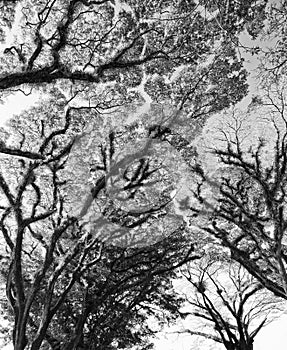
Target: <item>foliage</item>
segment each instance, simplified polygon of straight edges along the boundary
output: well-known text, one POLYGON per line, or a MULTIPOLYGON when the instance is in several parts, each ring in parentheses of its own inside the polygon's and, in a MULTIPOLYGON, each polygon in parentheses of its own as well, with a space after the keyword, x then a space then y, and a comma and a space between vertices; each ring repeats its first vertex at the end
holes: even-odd
POLYGON ((267 13, 267 22, 266 27, 262 34, 262 39, 268 42, 272 43, 272 45, 265 45, 268 47, 264 50, 264 54, 262 58, 262 63, 260 69, 264 75, 272 79, 286 74, 286 64, 287 60, 286 55, 286 26, 287 4, 285 0, 282 0, 271 4, 267 13))
POLYGON ((150 136, 150 128, 139 127, 109 131, 111 119, 107 118, 99 129, 98 124, 102 117, 94 115, 93 109, 63 108, 66 99, 59 92, 57 102, 52 105, 37 106, 9 121, 9 128, 2 130, 1 160, 1 228, 7 247, 6 260, 7 296, 13 309, 14 323, 13 340, 15 348, 39 349, 46 342, 52 346, 59 346, 63 349, 81 348, 90 349, 126 348, 146 343, 152 333, 146 322, 152 314, 162 320, 162 309, 170 314, 171 321, 179 302, 171 289, 170 279, 175 269, 191 259, 195 259, 194 248, 187 238, 187 231, 182 217, 175 213, 171 201, 171 194, 177 177, 166 166, 176 157, 171 155, 163 159, 157 138, 150 136), (131 330, 140 327, 136 332, 131 330))
POLYGON ((193 243, 187 240, 189 232, 183 212, 175 206, 175 197, 197 152, 189 144, 208 116, 238 102, 247 94, 246 73, 236 50, 239 35, 245 28, 255 37, 264 20, 266 1, 246 0, 240 4, 236 1, 150 1, 64 0, 38 1, 1 1, 7 13, 1 17, 8 27, 2 34, 4 51, 0 58, 1 68, 0 87, 3 99, 16 90, 28 94, 35 88, 42 98, 41 104, 10 120, 7 128, 1 130, 0 163, 1 212, 0 225, 6 249, 3 273, 6 279, 6 291, 14 319, 13 342, 16 349, 48 347, 66 349, 108 349, 150 346, 147 337, 153 334, 146 319, 152 315, 162 322, 164 309, 172 320, 180 302, 172 291, 170 283, 174 269, 197 257, 193 243), (145 102, 150 106, 149 113, 138 112, 145 102), (155 101, 166 106, 160 112, 155 101))
POLYGON ((46 85, 57 81, 64 89, 68 89, 63 80, 72 81, 71 88, 77 92, 82 91, 86 99, 100 95, 104 86, 106 102, 114 95, 120 95, 141 103, 143 98, 134 92, 142 85, 147 93, 158 101, 158 94, 176 104, 183 100, 185 104, 195 103, 195 111, 206 106, 197 106, 200 95, 206 94, 206 101, 208 105, 219 98, 221 107, 239 101, 247 90, 242 63, 232 48, 236 36, 264 10, 264 2, 244 1, 240 7, 232 6, 230 0, 226 4, 209 1, 205 3, 164 1, 155 4, 148 1, 129 1, 125 4, 120 2, 71 0, 72 1, 38 1, 37 4, 28 0, 22 0, 16 5, 17 21, 12 25, 11 36, 17 30, 17 37, 10 41, 1 58, 1 72, 0 89, 5 90, 22 90, 26 86, 42 88, 46 85), (191 101, 196 88, 198 91, 196 101, 191 101), (221 79, 227 84, 224 88, 221 79), (182 77, 178 82, 176 75, 182 77))

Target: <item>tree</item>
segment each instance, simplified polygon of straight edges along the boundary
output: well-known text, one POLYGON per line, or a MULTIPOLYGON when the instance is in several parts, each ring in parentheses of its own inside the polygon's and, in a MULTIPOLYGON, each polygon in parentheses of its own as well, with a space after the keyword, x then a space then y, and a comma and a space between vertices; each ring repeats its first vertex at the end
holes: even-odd
POLYGON ((35 107, 10 121, 10 128, 1 130, 2 142, 0 151, 2 156, 0 181, 1 193, 1 228, 6 245, 4 272, 7 281, 6 292, 14 317, 13 340, 15 349, 39 349, 47 343, 54 349, 103 349, 126 348, 147 343, 147 339, 152 333, 145 321, 151 314, 162 320, 161 310, 165 310, 173 318, 180 301, 172 291, 170 281, 174 270, 191 259, 197 258, 193 246, 187 238, 187 228, 182 218, 173 211, 170 192, 174 189, 173 173, 161 164, 160 156, 168 162, 169 157, 159 154, 157 137, 147 137, 152 131, 146 128, 146 136, 140 138, 137 130, 114 130, 106 135, 105 127, 109 130, 109 120, 98 129, 100 117, 93 115, 93 110, 67 108, 63 116, 59 113, 64 100, 59 93, 57 103, 35 107), (141 326, 136 332, 131 329, 141 326), (129 151, 129 142, 133 148, 129 151))
MULTIPOLYGON (((175 318, 175 312, 180 302, 173 293, 169 280, 173 273, 169 263, 179 261, 178 249, 183 248, 181 234, 173 239, 173 248, 168 240, 159 243, 152 247, 128 249, 113 247, 103 248, 101 260, 90 265, 88 270, 81 274, 79 281, 75 283, 65 301, 51 322, 45 337, 46 342, 53 348, 68 349, 76 348, 93 349, 104 349, 129 348, 133 346, 142 346, 148 344, 155 331, 148 326, 146 319, 152 315, 162 322, 162 311, 171 320, 175 318)), ((43 317, 39 311, 46 301, 43 287, 38 298, 34 304, 30 326, 29 339, 35 339, 39 320, 43 317)), ((60 291, 64 290, 69 275, 73 273, 73 269, 67 268, 58 281, 60 291)), ((60 294, 59 290, 55 291, 56 296, 60 294)))
POLYGON ((196 326, 187 326, 188 328, 179 332, 181 332, 210 339, 221 344, 228 350, 252 350, 255 337, 260 332, 261 328, 274 318, 274 312, 280 310, 280 304, 271 293, 266 291, 263 286, 240 265, 232 262, 227 258, 217 255, 217 260, 209 255, 198 262, 188 264, 188 267, 182 269, 183 275, 190 285, 191 291, 187 287, 185 311, 181 314, 186 318, 187 324, 195 324, 192 320, 197 321, 196 326), (193 328, 200 328, 202 326, 202 330, 197 331, 193 328))
POLYGON ((286 21, 287 9, 286 7, 287 5, 285 0, 270 4, 269 10, 267 11, 266 20, 267 18, 265 30, 261 34, 262 39, 266 41, 272 42, 272 45, 266 45, 267 47, 262 50, 264 54, 261 58, 261 62, 260 69, 264 76, 265 75, 274 77, 286 74, 286 50, 285 46, 286 38, 286 21))
MULTIPOLYGON (((185 233, 175 242, 164 238, 187 230, 182 218, 173 207, 171 192, 176 190, 175 180, 179 170, 170 166, 175 157, 161 152, 179 141, 173 134, 173 125, 179 126, 182 133, 195 127, 189 120, 203 118, 237 102, 247 93, 246 74, 234 48, 234 41, 247 23, 251 23, 258 14, 264 12, 264 2, 248 1, 238 7, 235 3, 228 1, 218 8, 217 2, 208 2, 204 4, 166 1, 156 4, 152 1, 119 3, 110 1, 60 0, 34 2, 23 0, 11 4, 11 35, 16 29, 21 35, 3 42, 5 47, 1 60, 1 73, 0 86, 3 98, 16 90, 24 92, 27 87, 49 95, 40 108, 35 108, 10 122, 10 131, 1 130, 1 215, 0 224, 7 251, 7 294, 15 319, 13 338, 15 349, 39 349, 45 341, 52 344, 50 334, 56 334, 58 343, 70 339, 66 346, 71 348, 92 343, 91 348, 114 346, 111 339, 116 330, 113 324, 107 334, 111 338, 93 339, 94 329, 88 324, 91 317, 101 327, 102 318, 91 313, 107 313, 113 305, 116 313, 109 313, 111 320, 123 320, 120 330, 131 329, 131 325, 139 320, 142 311, 132 315, 136 307, 141 310, 151 287, 157 299, 162 293, 161 285, 174 269, 193 257, 193 247, 184 240, 185 233), (91 297, 84 288, 96 289, 87 272, 93 267, 104 280, 114 277, 121 293, 128 293, 120 277, 111 268, 115 256, 107 257, 106 245, 112 243, 123 253, 128 249, 123 265, 131 261, 130 255, 142 259, 147 243, 153 246, 154 262, 148 269, 152 278, 137 272, 138 261, 123 272, 128 281, 142 277, 135 288, 148 284, 142 295, 136 288, 132 300, 119 302, 127 296, 106 293, 100 304, 91 306, 91 297), (124 107, 110 118, 100 114, 131 102, 133 111, 147 95, 160 101, 170 99, 172 107, 176 106, 176 113, 163 120, 157 116, 156 123, 131 125, 125 120, 128 108, 124 107), (73 331, 80 331, 77 337, 62 328, 64 321, 72 325, 73 331), (124 129, 115 131, 115 122, 112 117, 120 119, 124 129), (144 127, 144 140, 137 142, 139 129, 144 127), (168 255, 164 267, 158 264, 163 253, 168 255), (71 320, 68 315, 73 308, 76 319, 71 320), (146 242, 147 232, 153 238, 146 242)), ((128 340, 113 338, 124 346, 140 344, 143 333, 138 335, 138 341, 132 341, 133 334, 124 333, 128 340)), ((8 6, 10 2, 4 1, 2 6, 8 6)))
MULTIPOLYGON (((205 82, 210 70, 214 70, 220 64, 219 74, 223 64, 232 69, 228 80, 240 82, 242 77, 231 73, 242 67, 235 54, 231 54, 235 62, 232 63, 222 57, 246 25, 258 20, 265 9, 265 2, 245 1, 240 5, 234 1, 227 1, 219 5, 215 2, 210 1, 199 4, 193 1, 189 3, 168 1, 155 4, 149 0, 142 2, 129 1, 121 3, 104 0, 98 1, 69 0, 41 1, 36 4, 28 0, 17 1, 16 9, 8 2, 3 2, 3 6, 12 6, 16 12, 17 21, 13 21, 13 17, 9 18, 10 34, 17 30, 17 38, 8 40, 1 59, 1 70, 0 90, 23 88, 23 84, 33 87, 59 82, 64 88, 63 80, 74 82, 70 85, 78 91, 84 86, 87 90, 96 89, 103 83, 108 89, 112 87, 118 92, 143 85, 148 90, 163 90, 168 80, 172 78, 172 73, 182 75, 179 70, 189 71, 187 87, 189 91, 193 91, 197 67, 202 66, 207 57, 212 57, 210 64, 202 68, 204 73, 202 79, 205 82)), ((209 98, 216 94, 216 89, 211 89, 209 98)), ((190 95, 183 86, 177 86, 184 89, 187 100, 190 95)), ((246 84, 239 90, 246 91, 246 84)), ((227 74, 221 74, 222 79, 227 74)))
MULTIPOLYGON (((201 217, 200 212, 208 219, 201 226, 204 231, 217 239, 231 251, 231 257, 243 266, 268 289, 276 295, 286 299, 286 207, 286 135, 285 98, 282 89, 280 95, 271 94, 258 102, 263 104, 266 122, 272 132, 266 137, 259 137, 256 143, 254 139, 246 138, 246 131, 242 122, 238 119, 230 132, 222 129, 223 140, 225 147, 215 147, 212 151, 219 161, 219 170, 210 177, 199 163, 194 170, 201 180, 197 183, 197 189, 193 192, 201 204, 192 208, 195 216, 201 217), (207 198, 206 192, 208 188, 212 190, 207 198)), ((257 111, 263 112, 258 107, 257 111)))

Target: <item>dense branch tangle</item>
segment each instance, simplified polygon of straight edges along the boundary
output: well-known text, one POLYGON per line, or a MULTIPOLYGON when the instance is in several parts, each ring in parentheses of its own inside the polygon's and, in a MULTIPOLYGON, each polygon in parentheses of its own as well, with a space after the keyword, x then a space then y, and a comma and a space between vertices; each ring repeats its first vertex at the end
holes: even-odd
POLYGON ((261 284, 254 278, 240 265, 221 256, 221 262, 211 255, 198 263, 191 264, 182 269, 183 276, 188 281, 192 288, 186 295, 186 306, 187 312, 183 312, 183 316, 189 319, 200 321, 195 330, 191 325, 188 329, 180 331, 191 335, 203 337, 222 344, 226 350, 252 350, 254 339, 264 325, 265 325, 271 320, 269 314, 276 309, 276 300, 271 293, 266 292, 261 284))
MULTIPOLYGON (((241 18, 232 15, 233 7, 227 13, 224 6, 220 8, 218 14, 213 8, 215 4, 205 3, 203 7, 195 2, 188 5, 182 3, 178 4, 154 3, 148 0, 142 3, 130 3, 128 0, 125 6, 116 1, 53 0, 41 1, 32 4, 27 0, 23 0, 16 6, 21 18, 16 31, 22 31, 22 36, 4 50, 2 61, 3 67, 0 80, 0 90, 12 88, 24 84, 32 84, 49 83, 61 79, 94 83, 117 80, 122 82, 127 79, 124 75, 119 79, 119 71, 125 75, 131 68, 142 78, 142 73, 137 67, 145 65, 149 74, 159 73, 158 60, 163 63, 160 71, 167 73, 181 65, 185 65, 193 67, 199 64, 202 57, 212 52, 217 37, 222 33, 229 32, 228 36, 234 36, 243 29, 245 21, 251 20, 247 14, 245 7, 241 18), (207 15, 212 8, 211 14, 207 15)), ((254 7, 253 12, 264 11, 264 6, 254 7)))
POLYGON ((25 23, 23 27, 25 34, 31 36, 30 41, 5 48, 5 54, 13 59, 15 67, 15 72, 7 71, 0 80, 0 89, 6 89, 26 83, 40 83, 51 82, 58 79, 69 79, 73 81, 77 80, 97 83, 102 80, 108 79, 108 71, 125 69, 138 66, 155 59, 168 59, 174 50, 172 46, 168 47, 167 42, 172 37, 162 35, 161 30, 156 28, 156 19, 150 26, 145 21, 145 17, 134 18, 142 13, 125 12, 122 8, 118 14, 115 3, 114 5, 109 1, 94 1, 72 0, 67 2, 55 1, 40 2, 31 10, 30 5, 23 2, 22 12, 25 23))
MULTIPOLYGON (((252 145, 247 151, 240 137, 240 126, 233 129, 234 134, 231 140, 225 131, 226 148, 216 148, 213 152, 219 159, 220 163, 226 167, 227 171, 223 170, 218 181, 209 178, 202 170, 197 172, 201 178, 196 195, 210 216, 209 225, 204 226, 204 230, 219 239, 231 252, 231 256, 242 265, 267 288, 276 295, 287 299, 287 280, 286 269, 287 265, 286 244, 286 230, 287 226, 286 207, 286 169, 287 163, 286 122, 284 108, 271 99, 275 113, 269 122, 274 131, 274 142, 272 151, 268 151, 268 158, 264 155, 270 145, 261 137, 256 146, 252 145), (205 184, 216 189, 216 205, 200 195, 205 184)), ((196 213, 200 214, 200 208, 194 209, 196 213)))
MULTIPOLYGON (((1 229, 10 251, 7 281, 7 294, 14 311, 15 323, 13 339, 16 349, 24 349, 28 343, 33 350, 39 349, 43 341, 55 343, 51 333, 55 333, 60 343, 66 343, 67 350, 84 344, 85 348, 95 349, 100 343, 111 347, 112 334, 116 334, 116 323, 99 339, 93 338, 104 323, 105 304, 117 305, 118 317, 109 317, 116 322, 136 307, 141 311, 133 316, 141 320, 143 309, 151 312, 149 292, 153 290, 157 305, 163 305, 159 298, 162 282, 156 277, 162 274, 171 275, 172 270, 192 258, 193 247, 184 240, 185 228, 180 217, 172 210, 170 192, 173 188, 165 184, 157 189, 155 185, 160 177, 156 164, 147 154, 146 149, 124 156, 118 162, 113 152, 114 134, 109 132, 107 145, 101 144, 97 157, 87 160, 85 151, 92 148, 76 131, 92 121, 79 118, 78 125, 68 109, 63 121, 56 106, 58 102, 56 97, 51 103, 22 116, 21 122, 12 120, 14 145, 8 145, 9 137, 2 136, 8 143, 1 143, 0 150, 2 158, 0 184, 4 204, 1 203, 1 229), (137 232, 158 232, 152 228, 158 221, 163 232, 168 231, 172 237, 152 245, 150 253, 153 259, 141 259, 146 253, 145 247, 133 250, 121 247, 119 255, 124 256, 121 269, 114 269, 119 259, 116 249, 109 255, 100 238, 118 234, 120 243, 123 234, 137 232), (92 280, 107 285, 104 297, 92 299, 91 295, 98 286, 93 285, 92 280), (73 325, 73 335, 55 324, 64 325, 59 315, 65 315, 73 325), (127 203, 140 199, 149 203, 145 207, 132 211, 127 203), (78 302, 77 313, 70 319, 64 311, 78 302), (89 336, 82 335, 88 322, 98 326, 96 330, 89 328, 89 336), (135 287, 132 301, 127 298, 127 287, 135 287), (89 175, 93 168, 96 175, 93 180, 90 176, 80 178, 86 169, 89 175), (92 221, 95 237, 86 225, 92 221), (70 297, 72 289, 78 297, 77 302, 70 297), (108 299, 111 289, 119 294, 108 299), (92 269, 94 274, 91 280, 86 272, 92 269), (74 182, 70 182, 76 172, 79 176, 74 182), (126 208, 118 207, 119 201, 124 202, 126 208), (123 175, 122 182, 117 181, 117 175, 123 175), (88 196, 83 202, 83 193, 88 196), (120 187, 113 190, 118 182, 120 187), (101 315, 91 315, 92 311, 101 315)), ((18 1, 21 20, 15 25, 21 34, 5 48, 1 63, 0 89, 5 90, 24 84, 36 84, 46 90, 47 84, 67 78, 73 82, 112 82, 119 85, 121 96, 131 87, 139 85, 144 75, 163 79, 181 65, 190 70, 187 81, 174 82, 175 95, 183 92, 194 108, 191 117, 216 111, 239 100, 246 93, 245 74, 229 39, 221 36, 223 26, 219 24, 224 13, 224 22, 234 35, 242 31, 246 13, 242 19, 222 7, 218 17, 213 5, 203 8, 195 2, 189 5, 150 1, 134 2, 121 6, 118 1, 50 0, 35 3, 28 1, 18 1), (216 50, 220 55, 212 58, 212 63, 205 67, 205 57, 216 50), (201 62, 203 66, 195 73, 201 62)), ((131 329, 132 320, 123 317, 120 329, 131 329)), ((167 296, 164 305, 172 309, 173 294, 169 301, 167 296)), ((132 346, 134 335, 124 333, 132 346)), ((151 91, 155 87, 150 79, 151 91)))
POLYGON ((136 338, 130 333, 133 323, 163 307, 172 313, 177 302, 173 293, 167 301, 160 299, 162 282, 166 291, 170 289, 165 281, 175 269, 191 259, 195 259, 193 246, 184 238, 185 226, 172 212, 167 192, 142 210, 128 210, 129 206, 123 209, 117 206, 117 198, 123 193, 125 201, 120 197, 121 204, 136 200, 139 191, 141 196, 160 180, 149 156, 140 150, 134 154, 124 154, 123 159, 114 157, 121 142, 117 133, 110 132, 105 143, 99 144, 94 150, 90 141, 94 134, 88 134, 84 140, 85 119, 75 110, 67 107, 64 118, 51 119, 51 106, 49 112, 46 119, 34 118, 32 114, 19 117, 10 123, 13 132, 22 136, 12 145, 2 144, 0 150, 2 155, 0 185, 3 202, 1 209, 1 231, 11 253, 7 257, 9 264, 7 275, 7 294, 15 319, 13 342, 16 349, 24 349, 28 346, 34 350, 39 349, 43 343, 56 344, 62 349, 69 350, 81 345, 88 349, 100 349, 114 341, 121 342, 121 335, 126 341, 125 346, 145 342, 147 335, 153 335, 146 325, 136 338), (162 241, 140 248, 136 246, 142 242, 149 243, 146 237, 133 238, 133 233, 141 236, 141 232, 158 232, 157 223, 164 224, 166 218, 170 237, 159 237, 162 241), (112 197, 108 185, 111 177, 116 178, 122 174, 124 178, 112 197), (122 246, 109 248, 104 242, 110 243, 117 242, 122 246), (80 162, 80 155, 84 160, 88 149, 94 156, 89 155, 87 160, 80 162), (108 316, 111 320, 108 329, 103 328, 108 316), (92 214, 88 227, 84 216, 92 214), (86 167, 90 173, 83 178, 86 167), (68 321, 71 328, 64 327, 68 321), (89 175, 93 178, 89 186, 89 175), (96 335, 101 333, 101 338, 97 339, 96 335), (9 179, 7 175, 8 168, 10 173, 9 179), (74 209, 78 203, 79 210, 74 209), (159 306, 153 311, 155 305, 159 306))

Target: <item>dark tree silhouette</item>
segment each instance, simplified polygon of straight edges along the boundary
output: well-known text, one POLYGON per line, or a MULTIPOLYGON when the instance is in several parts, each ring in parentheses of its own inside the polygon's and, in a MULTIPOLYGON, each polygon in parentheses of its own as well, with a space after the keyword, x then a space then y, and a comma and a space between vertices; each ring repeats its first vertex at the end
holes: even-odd
POLYGON ((287 261, 286 250, 286 168, 287 164, 286 147, 287 126, 285 112, 285 97, 282 89, 279 95, 271 94, 260 102, 258 109, 263 105, 270 132, 270 139, 259 138, 256 143, 246 144, 242 123, 238 122, 229 133, 227 129, 222 131, 226 147, 217 147, 212 151, 217 157, 222 168, 218 170, 216 178, 210 178, 200 164, 194 170, 201 179, 194 194, 201 203, 198 207, 192 208, 196 217, 200 217, 200 212, 210 220, 202 225, 203 230, 219 240, 226 247, 230 249, 232 258, 241 264, 268 289, 276 295, 286 299, 287 295, 287 284, 286 265, 287 261), (208 187, 213 190, 208 199, 203 193, 203 189, 208 187))
POLYGON ((232 262, 225 258, 221 257, 220 260, 215 260, 211 257, 207 257, 198 263, 190 263, 182 272, 185 279, 191 286, 191 290, 187 289, 186 296, 186 309, 191 311, 183 312, 184 317, 187 317, 187 321, 198 320, 197 329, 202 327, 202 330, 196 330, 192 327, 181 331, 191 335, 203 337, 214 341, 223 345, 226 350, 252 350, 254 341, 261 328, 272 320, 272 313, 279 309, 280 305, 279 301, 269 292, 253 277, 240 265, 232 262))

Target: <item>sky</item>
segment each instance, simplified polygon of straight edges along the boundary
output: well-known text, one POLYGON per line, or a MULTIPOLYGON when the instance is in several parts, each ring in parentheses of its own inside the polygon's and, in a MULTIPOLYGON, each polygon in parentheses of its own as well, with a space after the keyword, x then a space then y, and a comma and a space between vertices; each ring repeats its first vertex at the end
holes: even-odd
POLYGON ((3 101, 0 100, 0 126, 1 126, 5 125, 6 121, 10 119, 13 115, 16 115, 20 113, 24 110, 29 108, 36 101, 35 97, 35 93, 27 96, 20 92, 15 92, 14 95, 11 95, 3 101))

